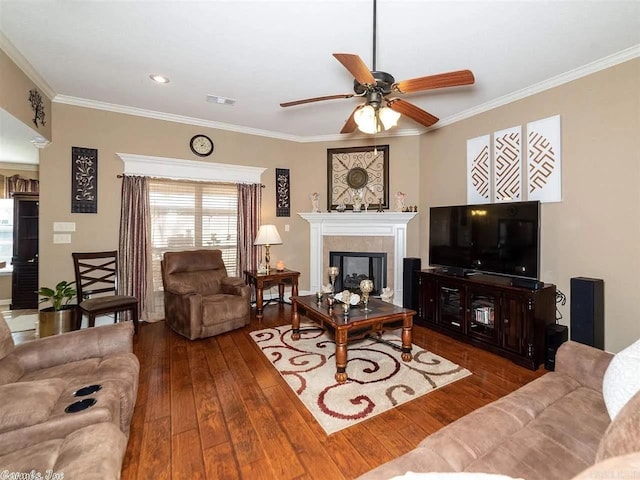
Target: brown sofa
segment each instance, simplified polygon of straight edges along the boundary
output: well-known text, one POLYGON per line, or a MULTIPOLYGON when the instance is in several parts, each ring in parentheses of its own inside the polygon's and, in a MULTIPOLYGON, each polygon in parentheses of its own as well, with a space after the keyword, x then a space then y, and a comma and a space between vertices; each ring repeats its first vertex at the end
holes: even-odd
POLYGON ((229 277, 220 250, 195 250, 178 252, 165 252, 161 266, 164 291, 165 322, 176 332, 190 339, 205 338, 246 326, 250 320, 250 288, 240 277, 229 277))
POLYGON ((128 322, 82 330, 44 338, 15 345, 6 322, 0 318, 0 467, 13 472, 34 470, 43 474, 48 470, 59 470, 67 465, 66 478, 119 478, 121 466, 138 389, 139 363, 132 351, 133 324, 128 322), (96 402, 84 410, 67 413, 67 406, 86 399, 96 402), (82 388, 100 384, 100 389, 84 396, 82 388), (70 477, 67 473, 72 471, 81 476, 70 477), (105 460, 105 448, 110 459, 105 460))
MULTIPOLYGON (((359 480, 389 479, 397 476, 421 478, 408 472, 482 472, 532 480, 579 479, 640 478, 640 393, 636 393, 611 422, 603 397, 602 388, 604 374, 612 358, 611 354, 574 342, 566 342, 558 351, 555 372, 548 373, 508 395, 463 417, 426 438, 413 450, 361 476, 359 480)), ((472 474, 461 473, 457 475, 446 474, 441 478, 473 478, 472 474)), ((439 478, 438 474, 431 473, 424 478, 439 478)))

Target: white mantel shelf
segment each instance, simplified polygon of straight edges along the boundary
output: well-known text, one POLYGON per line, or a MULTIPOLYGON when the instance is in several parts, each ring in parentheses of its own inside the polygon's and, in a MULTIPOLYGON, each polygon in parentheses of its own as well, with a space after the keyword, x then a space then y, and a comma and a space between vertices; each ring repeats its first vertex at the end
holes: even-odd
POLYGON ((402 304, 403 292, 403 260, 406 256, 406 239, 407 224, 418 214, 415 212, 350 212, 314 213, 299 213, 297 214, 310 223, 310 286, 311 292, 320 291, 323 281, 323 237, 328 236, 389 236, 394 237, 394 302, 397 306, 402 304))

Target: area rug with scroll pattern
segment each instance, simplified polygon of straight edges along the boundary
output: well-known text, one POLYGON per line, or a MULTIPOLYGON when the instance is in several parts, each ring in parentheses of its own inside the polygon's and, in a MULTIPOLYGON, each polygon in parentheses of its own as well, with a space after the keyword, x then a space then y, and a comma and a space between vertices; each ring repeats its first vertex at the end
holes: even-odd
MULTIPOLYGON (((401 352, 386 344, 370 339, 349 343, 348 347, 347 382, 339 385, 335 380, 335 343, 331 334, 318 329, 303 330, 314 325, 301 325, 301 340, 293 341, 291 337, 291 326, 287 325, 250 332, 254 341, 323 428, 327 434, 331 434, 386 411, 470 375, 469 371, 414 344, 412 348, 413 360, 407 363, 401 360, 401 352)), ((401 347, 400 330, 384 332, 381 339, 401 347)))

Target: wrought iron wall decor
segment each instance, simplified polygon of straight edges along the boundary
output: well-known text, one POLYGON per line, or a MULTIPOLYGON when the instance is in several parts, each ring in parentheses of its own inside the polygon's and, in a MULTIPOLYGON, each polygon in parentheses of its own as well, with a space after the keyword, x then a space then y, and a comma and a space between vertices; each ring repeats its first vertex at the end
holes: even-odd
POLYGON ((369 146, 331 149, 327 149, 327 210, 335 210, 338 206, 353 210, 356 204, 356 212, 361 206, 378 209, 389 209, 388 169, 390 148, 388 144, 380 146, 369 146))
POLYGON ((29 101, 34 112, 34 117, 33 121, 37 128, 38 126, 39 121, 42 127, 46 125, 45 118, 46 115, 42 98, 41 94, 39 93, 37 89, 33 89, 29 91, 29 101))
POLYGON ((290 170, 288 169, 276 168, 276 217, 290 217, 290 170))
POLYGON ((89 148, 77 147, 72 147, 72 186, 71 213, 97 213, 98 165, 98 150, 89 148))

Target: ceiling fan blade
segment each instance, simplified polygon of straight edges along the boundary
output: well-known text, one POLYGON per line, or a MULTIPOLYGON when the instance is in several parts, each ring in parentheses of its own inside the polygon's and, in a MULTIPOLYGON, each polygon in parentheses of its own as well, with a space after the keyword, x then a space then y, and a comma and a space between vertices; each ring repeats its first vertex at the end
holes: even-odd
POLYGON ((287 102, 280 103, 280 107, 287 107, 309 103, 327 100, 337 99, 341 99, 350 98, 354 96, 354 94, 335 94, 337 95, 332 95, 317 97, 310 98, 299 100, 287 102))
POLYGON ((366 65, 360 57, 354 54, 334 53, 333 55, 353 76, 360 84, 369 85, 375 85, 376 81, 366 65))
POLYGON ((401 99, 392 99, 387 102, 387 106, 393 110, 402 114, 410 118, 426 127, 429 127, 438 122, 438 118, 410 103, 401 99))
POLYGON ((393 90, 403 93, 407 93, 447 87, 457 86, 473 84, 475 80, 473 73, 469 70, 460 70, 451 72, 421 77, 397 82, 392 87, 393 90))
POLYGON ((351 114, 346 121, 340 133, 351 133, 356 130, 357 126, 356 122, 354 117, 355 113, 361 106, 357 106, 352 112, 351 114))

